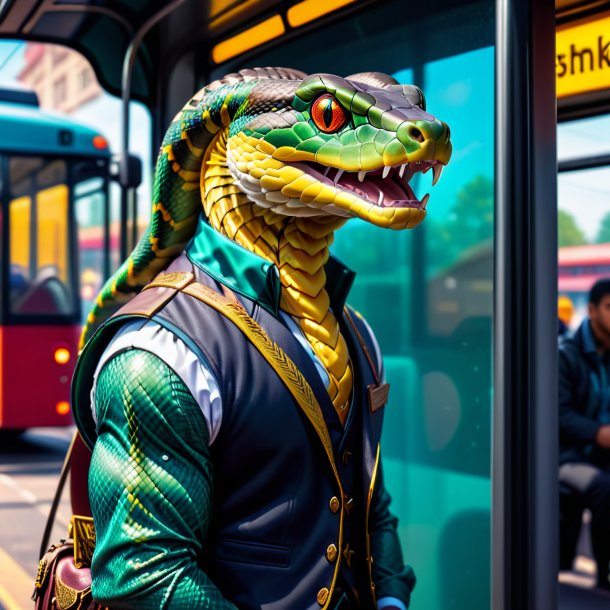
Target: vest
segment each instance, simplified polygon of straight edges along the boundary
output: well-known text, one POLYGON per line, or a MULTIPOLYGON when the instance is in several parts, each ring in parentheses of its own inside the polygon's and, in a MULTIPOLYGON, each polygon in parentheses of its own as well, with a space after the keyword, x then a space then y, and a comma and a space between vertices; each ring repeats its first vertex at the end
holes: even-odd
POLYGON ((233 323, 216 310, 178 288, 156 287, 167 273, 192 272, 195 281, 222 294, 222 286, 194 264, 183 254, 162 274, 103 325, 85 347, 77 364, 73 385, 73 402, 76 422, 86 443, 92 448, 96 436, 89 398, 95 368, 100 356, 120 327, 135 317, 148 317, 177 335, 212 370, 219 385, 223 406, 222 425, 210 451, 214 467, 213 512, 210 529, 203 543, 200 565, 225 597, 244 610, 328 609, 337 587, 351 588, 364 608, 376 607, 367 526, 379 455, 379 443, 384 409, 378 400, 371 399, 370 389, 378 385, 371 356, 375 350, 366 325, 356 316, 336 315, 348 344, 355 380, 347 423, 344 429, 312 360, 281 320, 249 298, 238 297, 245 310, 289 357, 309 383, 321 409, 321 421, 332 446, 331 458, 322 443, 323 430, 313 424, 258 350, 233 323))

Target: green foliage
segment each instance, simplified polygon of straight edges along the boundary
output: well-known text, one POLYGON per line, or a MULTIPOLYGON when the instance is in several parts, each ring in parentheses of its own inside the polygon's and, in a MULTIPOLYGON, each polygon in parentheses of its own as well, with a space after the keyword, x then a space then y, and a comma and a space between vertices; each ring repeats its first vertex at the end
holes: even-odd
POLYGON ((596 243, 606 243, 610 242, 610 213, 607 213, 603 218, 600 224, 600 227, 595 240, 596 243))
POLYGON ((494 182, 490 177, 479 175, 469 182, 457 193, 455 204, 445 219, 431 216, 423 223, 428 234, 428 245, 426 253, 428 260, 428 275, 433 275, 441 269, 447 268, 463 257, 464 253, 478 246, 489 245, 493 241, 494 218, 494 182))
POLYGON ((563 210, 558 210, 558 247, 582 245, 587 243, 587 239, 582 229, 578 226, 574 217, 569 213, 563 210))

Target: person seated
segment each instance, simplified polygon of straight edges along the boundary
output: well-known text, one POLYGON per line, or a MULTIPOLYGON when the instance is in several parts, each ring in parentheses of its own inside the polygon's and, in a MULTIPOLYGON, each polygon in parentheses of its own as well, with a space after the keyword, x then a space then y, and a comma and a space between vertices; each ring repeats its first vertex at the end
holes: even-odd
POLYGON ((610 591, 610 357, 610 279, 602 279, 595 283, 589 294, 588 315, 573 336, 561 337, 559 343, 559 405, 560 459, 559 476, 560 486, 571 491, 592 514, 591 529, 593 553, 597 566, 597 586, 610 591))

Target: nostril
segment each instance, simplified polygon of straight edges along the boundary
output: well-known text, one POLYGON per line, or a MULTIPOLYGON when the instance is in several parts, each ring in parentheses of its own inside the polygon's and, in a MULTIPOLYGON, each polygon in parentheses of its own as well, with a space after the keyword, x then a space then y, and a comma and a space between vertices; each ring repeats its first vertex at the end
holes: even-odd
POLYGON ((410 127, 410 128, 408 133, 411 138, 412 139, 420 143, 424 141, 424 136, 420 129, 414 126, 410 127))

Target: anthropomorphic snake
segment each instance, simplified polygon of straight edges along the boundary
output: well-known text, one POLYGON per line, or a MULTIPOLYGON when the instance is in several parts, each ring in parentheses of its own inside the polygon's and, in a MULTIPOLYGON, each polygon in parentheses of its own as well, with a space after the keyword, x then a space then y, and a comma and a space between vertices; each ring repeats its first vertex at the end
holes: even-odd
POLYGON ((343 422, 352 389, 352 372, 347 346, 328 300, 325 269, 334 232, 350 218, 360 218, 381 227, 398 230, 415 227, 425 218, 428 194, 418 200, 409 184, 412 176, 432 169, 434 185, 451 156, 450 127, 426 112, 423 94, 417 87, 399 84, 392 77, 379 73, 359 73, 344 78, 327 74, 308 75, 287 68, 254 68, 234 73, 205 87, 188 102, 169 127, 161 148, 155 175, 151 224, 132 254, 106 284, 90 314, 82 338, 82 345, 103 321, 139 291, 183 250, 195 231, 201 212, 215 230, 277 266, 283 288, 280 307, 293 316, 330 375, 329 395, 343 422))

